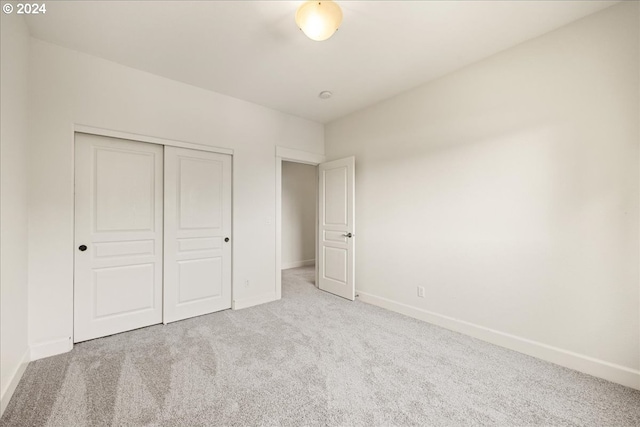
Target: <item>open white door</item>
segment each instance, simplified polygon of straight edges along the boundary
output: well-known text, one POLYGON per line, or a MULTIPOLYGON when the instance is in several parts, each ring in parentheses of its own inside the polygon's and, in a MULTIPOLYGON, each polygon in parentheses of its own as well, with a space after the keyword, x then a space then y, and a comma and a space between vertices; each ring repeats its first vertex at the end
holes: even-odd
POLYGON ((74 287, 74 343, 162 322, 162 288, 163 194, 162 165, 163 151, 162 146, 107 137, 77 133, 75 137, 75 232, 74 287))
POLYGON ((227 155, 165 146, 165 190, 164 297, 164 323, 170 322, 231 308, 231 177, 231 156, 227 155))
POLYGON ((355 157, 351 157, 319 164, 319 203, 318 274, 319 288, 347 299, 354 300, 355 296, 354 249, 355 219, 354 205, 355 197, 355 157))

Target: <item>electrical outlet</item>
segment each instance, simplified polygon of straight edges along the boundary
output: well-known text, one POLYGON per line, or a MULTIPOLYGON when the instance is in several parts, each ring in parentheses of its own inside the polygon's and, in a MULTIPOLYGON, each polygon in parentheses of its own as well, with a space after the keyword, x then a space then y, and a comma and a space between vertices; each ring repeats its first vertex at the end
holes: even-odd
POLYGON ((250 283, 248 279, 246 279, 245 282, 245 287, 249 287, 250 283))
POLYGON ((425 297, 425 288, 423 286, 419 286, 418 285, 417 290, 418 297, 423 298, 425 297))

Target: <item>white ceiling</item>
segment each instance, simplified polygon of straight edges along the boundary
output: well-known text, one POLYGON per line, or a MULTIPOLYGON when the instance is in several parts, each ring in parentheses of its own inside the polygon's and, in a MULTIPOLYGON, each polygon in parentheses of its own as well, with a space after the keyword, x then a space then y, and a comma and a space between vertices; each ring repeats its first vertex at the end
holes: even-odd
POLYGON ((324 123, 392 96, 611 5, 612 1, 338 1, 344 12, 343 25, 329 41, 315 42, 307 38, 295 25, 294 14, 301 1, 47 1, 46 15, 30 16, 27 20, 31 33, 35 37, 152 73, 324 123), (329 89, 335 95, 329 100, 318 99, 318 92, 329 89))

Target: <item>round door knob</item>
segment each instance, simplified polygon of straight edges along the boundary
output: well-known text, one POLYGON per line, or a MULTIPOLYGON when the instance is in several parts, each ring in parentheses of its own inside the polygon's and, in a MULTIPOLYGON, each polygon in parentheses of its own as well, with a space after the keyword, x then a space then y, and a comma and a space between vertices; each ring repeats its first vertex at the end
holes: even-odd
POLYGON ((224 241, 227 242, 229 242, 230 238, 229 240, 229 237, 225 237, 224 241))
POLYGON ((85 245, 80 245, 78 249, 81 251, 85 251, 87 250, 87 246, 85 245))

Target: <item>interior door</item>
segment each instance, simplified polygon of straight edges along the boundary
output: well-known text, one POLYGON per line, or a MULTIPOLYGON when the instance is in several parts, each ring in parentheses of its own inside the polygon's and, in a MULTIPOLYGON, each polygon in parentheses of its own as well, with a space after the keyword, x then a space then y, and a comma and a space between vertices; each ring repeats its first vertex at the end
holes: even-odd
POLYGON ((355 157, 347 158, 325 163, 319 164, 319 223, 318 274, 319 288, 347 299, 354 300, 355 296, 354 248, 355 228, 355 214, 354 210, 355 192, 355 157))
POLYGON ((164 324, 191 317, 231 308, 231 156, 227 155, 165 146, 165 213, 164 276, 164 324))
POLYGON ((78 342, 146 326, 160 323, 162 318, 163 169, 163 151, 162 146, 93 135, 77 133, 75 137, 75 193, 74 342, 78 342))

